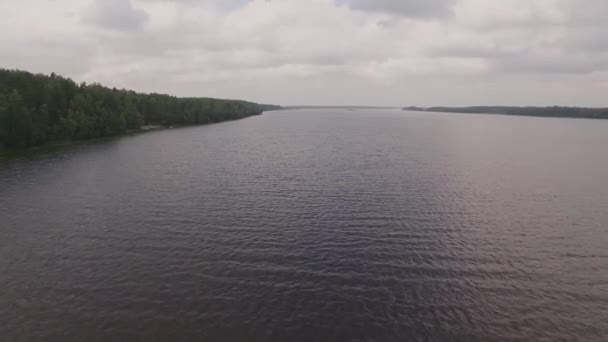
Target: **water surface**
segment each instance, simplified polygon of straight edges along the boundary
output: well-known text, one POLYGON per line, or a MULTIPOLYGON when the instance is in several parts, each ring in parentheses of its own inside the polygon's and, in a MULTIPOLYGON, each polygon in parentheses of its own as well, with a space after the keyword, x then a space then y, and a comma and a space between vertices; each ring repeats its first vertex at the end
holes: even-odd
POLYGON ((608 336, 608 121, 385 111, 298 110, 273 112, 235 122, 149 133, 34 152, 0 160, 0 336, 5 340, 109 341, 114 340, 301 341, 397 341, 409 339, 504 340, 604 340, 608 336))

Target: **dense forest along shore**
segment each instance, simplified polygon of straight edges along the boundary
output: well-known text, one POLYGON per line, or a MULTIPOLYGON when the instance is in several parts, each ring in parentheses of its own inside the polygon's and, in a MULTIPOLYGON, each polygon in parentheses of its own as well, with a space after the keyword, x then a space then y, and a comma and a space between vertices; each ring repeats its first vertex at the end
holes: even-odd
POLYGON ((0 69, 0 149, 24 148, 59 143, 118 135, 135 131, 142 131, 165 127, 206 124, 239 119, 259 114, 268 110, 279 109, 279 106, 265 105, 244 101, 207 98, 181 98, 160 94, 146 94, 128 90, 105 87, 99 84, 78 84, 72 80, 55 74, 48 75, 36 74, 24 71, 0 69))

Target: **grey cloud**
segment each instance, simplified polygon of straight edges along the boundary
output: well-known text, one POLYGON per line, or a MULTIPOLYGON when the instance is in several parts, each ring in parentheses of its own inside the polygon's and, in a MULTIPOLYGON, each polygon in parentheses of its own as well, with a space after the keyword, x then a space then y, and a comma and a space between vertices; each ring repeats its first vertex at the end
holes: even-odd
POLYGON ((603 19, 608 0, 589 0, 585 7, 575 0, 546 0, 535 2, 524 0, 393 0, 145 0, 56 0, 48 3, 35 0, 21 0, 0 5, 9 8, 19 20, 0 22, 0 38, 9 48, 0 51, 0 58, 6 66, 45 72, 53 71, 88 82, 94 81, 138 90, 166 92, 178 95, 231 97, 278 103, 347 103, 353 99, 369 104, 395 104, 424 102, 419 96, 428 98, 429 104, 441 105, 444 98, 454 102, 471 100, 471 92, 478 92, 480 102, 487 102, 487 95, 506 103, 534 102, 543 105, 570 99, 589 104, 604 104, 608 75, 608 45, 605 35, 608 25, 603 19), (63 15, 67 8, 78 16, 63 15), (545 93, 536 98, 536 88, 545 93), (63 20, 51 22, 59 14, 63 20), (10 34, 17 29, 20 35, 10 34))
POLYGON ((608 41, 606 38, 606 32, 608 32, 608 25, 604 24, 604 26, 594 27, 589 28, 587 27, 569 29, 564 38, 559 41, 559 44, 573 52, 586 51, 590 53, 608 53, 608 41))
POLYGON ((442 58, 445 57, 470 58, 486 58, 484 59, 501 58, 511 56, 517 53, 517 52, 504 49, 497 47, 482 47, 459 45, 452 45, 448 46, 443 46, 431 49, 428 54, 429 56, 442 58))
POLYGON ((578 55, 572 56, 557 56, 553 57, 541 56, 530 56, 501 59, 496 61, 498 71, 513 73, 526 73, 549 74, 587 74, 595 72, 604 71, 608 70, 608 59, 605 55, 601 56, 578 55))
POLYGON ((71 41, 63 37, 57 37, 43 39, 35 38, 26 40, 24 44, 16 45, 10 49, 4 49, 0 50, 0 60, 8 66, 27 70, 35 72, 55 72, 64 75, 80 75, 86 72, 93 66, 93 51, 87 42, 75 40, 71 41))
POLYGON ((230 10, 239 8, 254 0, 141 0, 139 1, 153 3, 172 3, 185 5, 190 6, 208 5, 212 5, 218 8, 223 9, 230 10))
POLYGON ((83 21, 92 23, 103 28, 121 31, 132 31, 142 29, 149 18, 148 14, 143 10, 134 8, 129 0, 96 0, 92 6, 83 17, 83 21))
POLYGON ((581 49, 577 50, 560 47, 546 47, 538 49, 523 47, 511 50, 497 47, 456 46, 437 47, 429 52, 429 56, 437 58, 452 58, 483 59, 493 66, 493 72, 500 74, 522 73, 537 74, 584 74, 608 70, 608 54, 598 53, 594 51, 598 46, 594 45, 588 50, 581 49))
POLYGON ((426 0, 422 1, 416 0, 340 0, 339 3, 347 5, 353 9, 365 11, 373 11, 410 17, 425 18, 445 16, 451 12, 451 5, 453 4, 453 0, 426 0))

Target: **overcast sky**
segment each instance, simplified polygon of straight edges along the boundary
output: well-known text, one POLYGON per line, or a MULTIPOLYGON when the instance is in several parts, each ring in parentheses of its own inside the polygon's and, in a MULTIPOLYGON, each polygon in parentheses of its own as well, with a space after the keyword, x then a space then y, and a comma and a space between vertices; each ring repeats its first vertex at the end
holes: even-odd
POLYGON ((608 0, 197 0, 0 0, 0 67, 66 75, 78 81, 99 82, 109 86, 184 96, 206 96, 241 99, 286 105, 310 104, 395 105, 471 105, 475 104, 608 106, 608 0))

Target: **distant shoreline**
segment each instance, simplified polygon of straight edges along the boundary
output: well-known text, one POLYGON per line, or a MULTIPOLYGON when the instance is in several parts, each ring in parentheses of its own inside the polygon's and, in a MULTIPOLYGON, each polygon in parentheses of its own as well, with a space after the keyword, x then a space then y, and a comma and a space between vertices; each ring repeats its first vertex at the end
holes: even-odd
POLYGON ((423 107, 409 106, 401 109, 405 111, 412 111, 446 113, 479 114, 487 114, 541 117, 570 118, 599 119, 608 119, 608 108, 562 107, 558 106, 546 107, 527 107, 505 106, 482 106, 460 107, 423 107))

